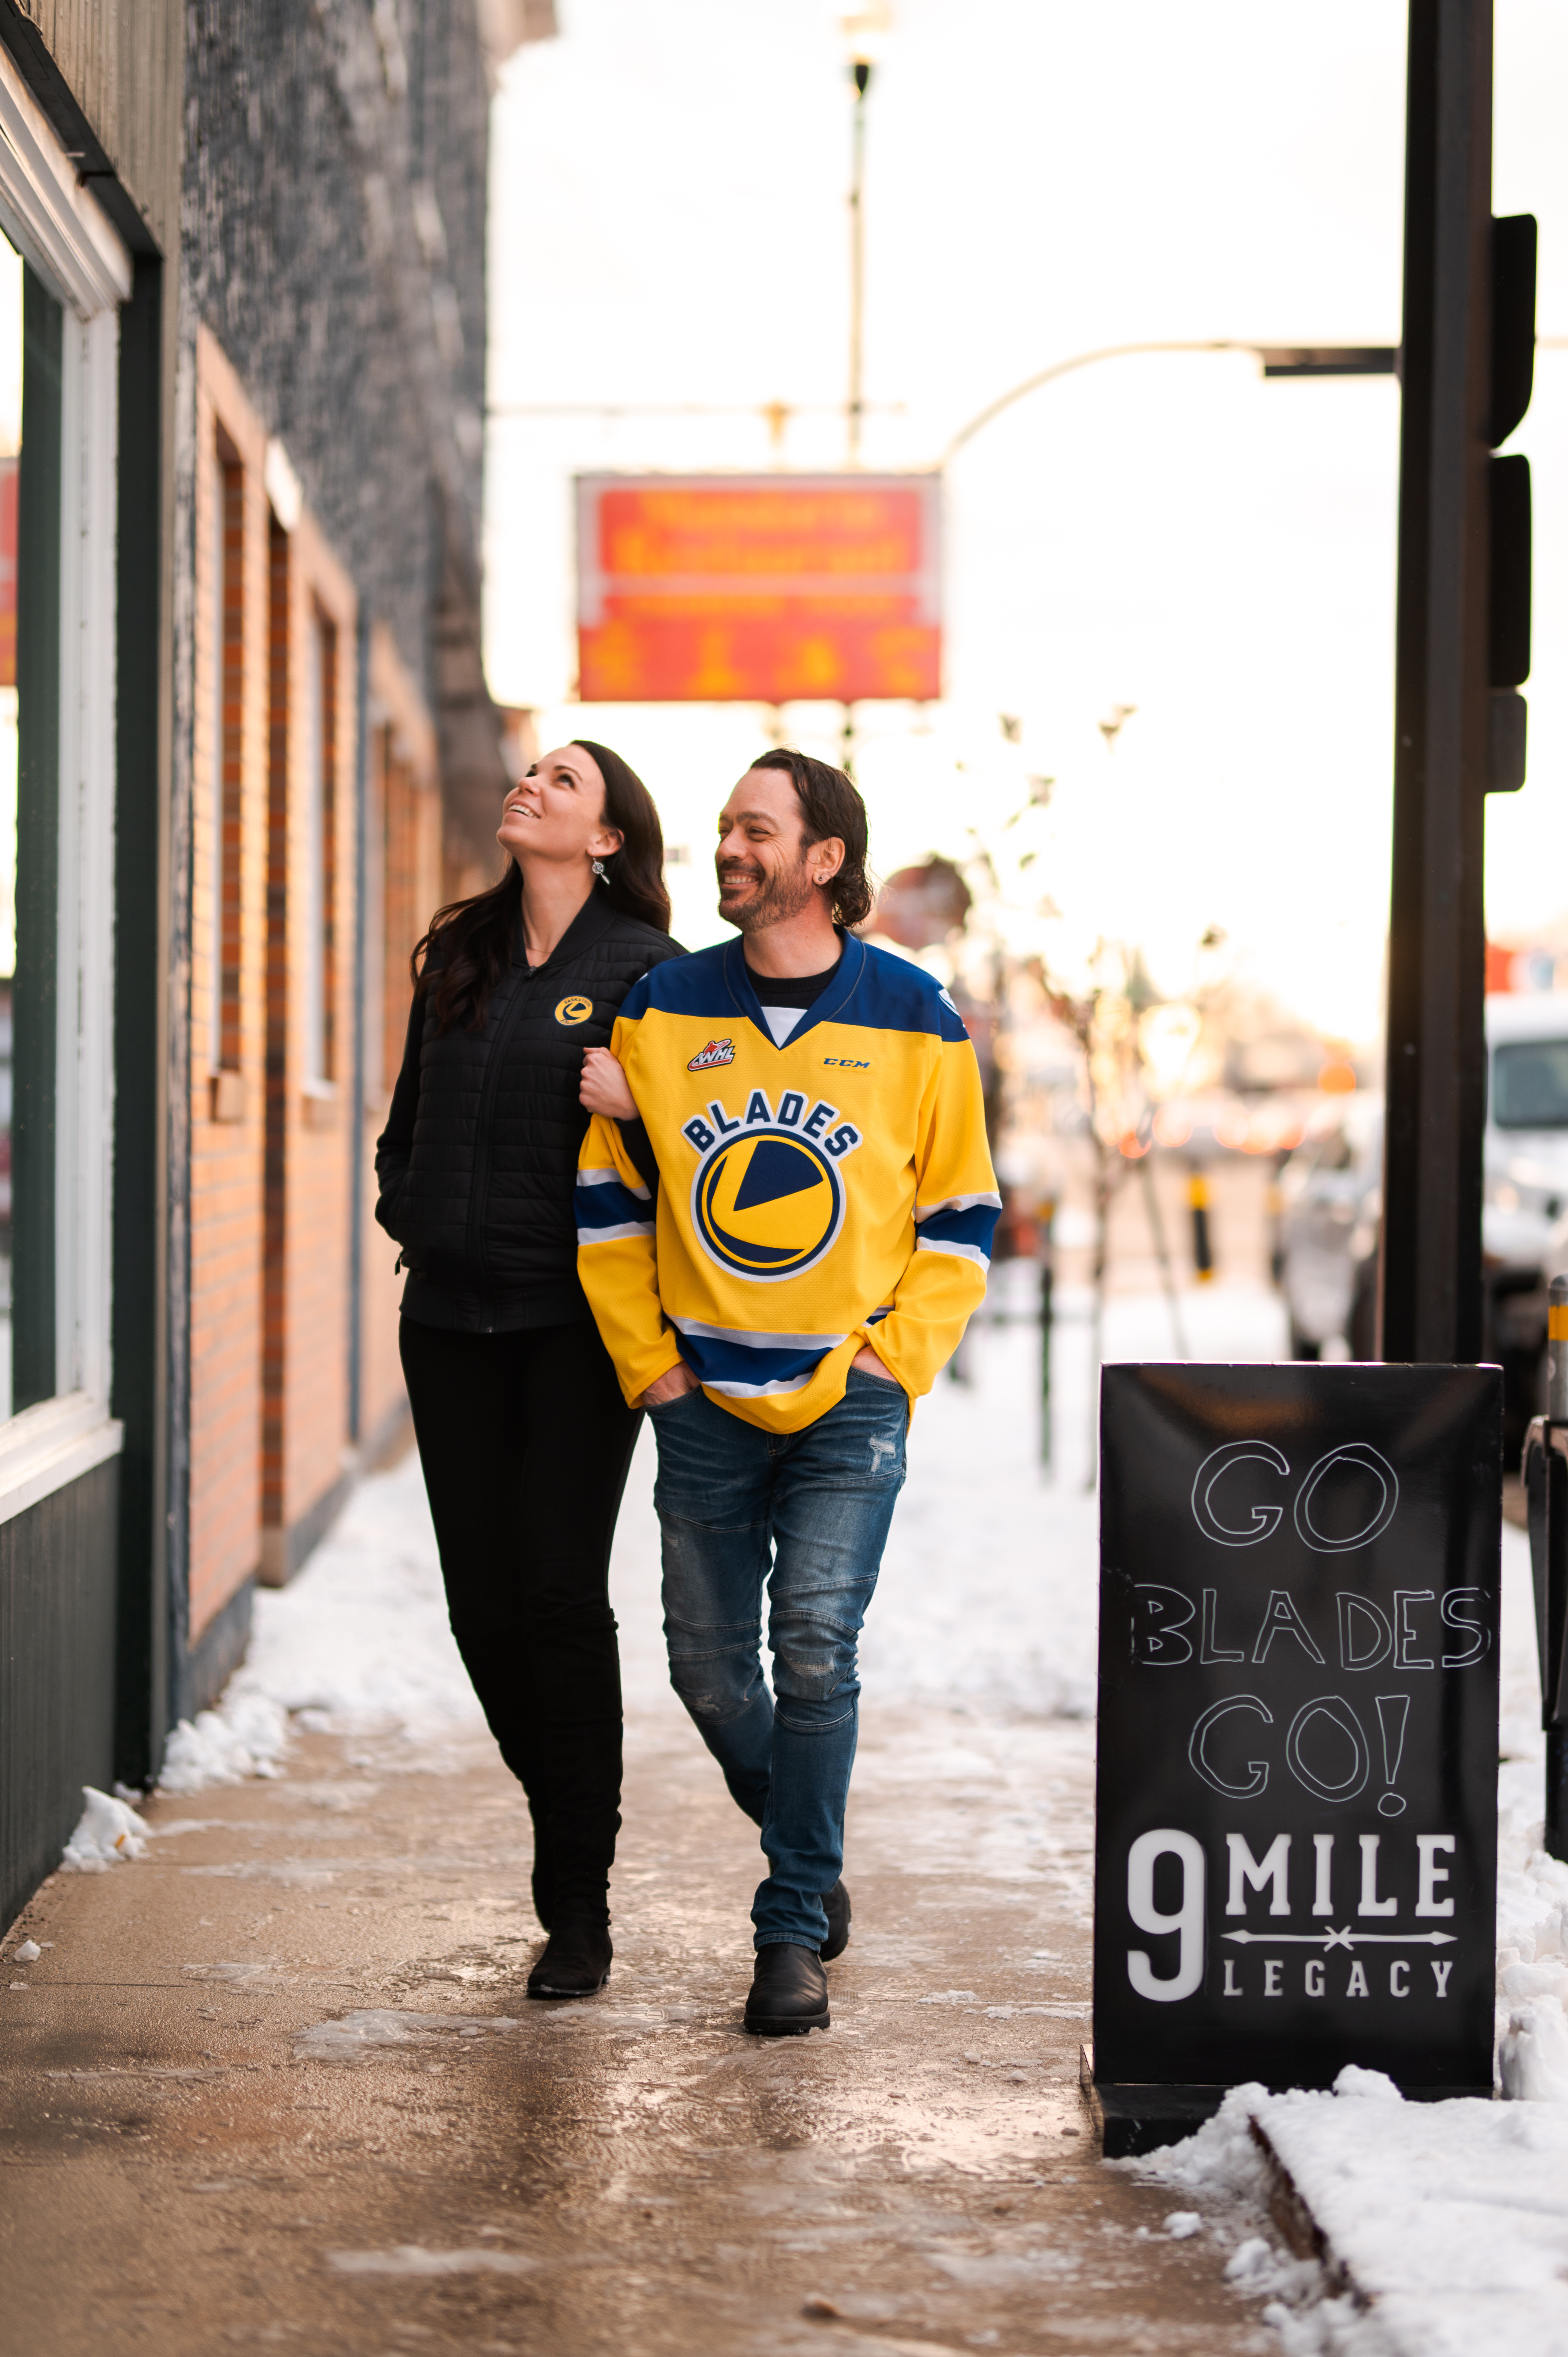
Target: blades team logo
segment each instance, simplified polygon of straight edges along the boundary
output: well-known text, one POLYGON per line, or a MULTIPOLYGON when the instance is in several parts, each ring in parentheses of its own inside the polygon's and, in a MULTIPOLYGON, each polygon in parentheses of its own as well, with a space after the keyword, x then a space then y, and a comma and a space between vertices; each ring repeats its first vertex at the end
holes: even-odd
POLYGON ((733 1040, 728 1037, 711 1040, 689 1060, 686 1068, 689 1071, 697 1072, 731 1064, 735 1060, 736 1051, 733 1040))
POLYGON ((787 1091, 775 1112, 762 1090, 752 1091, 742 1117, 732 1117, 718 1100, 683 1125, 682 1133, 701 1157, 692 1189, 693 1225, 709 1258, 728 1273, 762 1282, 781 1281, 802 1274, 822 1261, 843 1227, 846 1198, 840 1166, 862 1141, 854 1125, 840 1121, 836 1109, 819 1099, 808 1113, 806 1096, 787 1091))
POLYGON ((583 996, 572 995, 558 1003, 554 1010, 554 1020, 564 1026, 575 1026, 590 1018, 593 1013, 593 1000, 583 996))

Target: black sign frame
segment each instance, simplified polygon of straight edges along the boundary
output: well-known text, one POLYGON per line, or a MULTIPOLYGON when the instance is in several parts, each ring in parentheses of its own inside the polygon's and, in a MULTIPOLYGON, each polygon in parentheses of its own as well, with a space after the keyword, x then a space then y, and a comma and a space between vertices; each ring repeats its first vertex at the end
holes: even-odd
POLYGON ((1347 2062, 1383 2071, 1412 2098, 1492 2093, 1502 1377, 1496 1368, 1303 1364, 1105 1366, 1101 1384, 1101 1543, 1093 2073, 1110 2153, 1141 2150, 1189 2131, 1233 2083, 1326 2088, 1347 2062))

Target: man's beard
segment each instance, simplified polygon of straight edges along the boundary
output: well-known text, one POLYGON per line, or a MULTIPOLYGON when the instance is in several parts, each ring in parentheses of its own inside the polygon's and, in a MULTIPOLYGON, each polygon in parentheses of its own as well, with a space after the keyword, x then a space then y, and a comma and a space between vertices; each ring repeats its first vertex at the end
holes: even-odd
POLYGON ((731 867, 719 873, 720 915, 744 934, 763 930, 799 915, 817 895, 820 888, 810 879, 803 860, 791 869, 769 876, 762 869, 731 867), (752 880, 759 886, 742 906, 735 909, 725 906, 726 886, 733 880, 752 880))

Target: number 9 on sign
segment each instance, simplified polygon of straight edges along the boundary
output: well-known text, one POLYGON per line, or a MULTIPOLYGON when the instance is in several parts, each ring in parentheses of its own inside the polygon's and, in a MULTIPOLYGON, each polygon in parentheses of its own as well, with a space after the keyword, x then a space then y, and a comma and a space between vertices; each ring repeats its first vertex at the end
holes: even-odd
POLYGON ((1167 2003, 1188 1997, 1201 1986, 1205 1971, 1206 1921, 1206 1861, 1202 1846, 1192 1835, 1171 1829, 1155 1829, 1137 1837, 1128 1852, 1128 1911, 1135 1928, 1150 1935, 1179 1933, 1177 1965, 1174 1977, 1156 1977, 1146 1951, 1128 1950, 1129 1980, 1135 1993, 1147 2000, 1167 2003), (1173 1912, 1160 1910, 1155 1903, 1155 1869, 1158 1858, 1168 1855, 1179 1861, 1181 1878, 1180 1903, 1173 1912))

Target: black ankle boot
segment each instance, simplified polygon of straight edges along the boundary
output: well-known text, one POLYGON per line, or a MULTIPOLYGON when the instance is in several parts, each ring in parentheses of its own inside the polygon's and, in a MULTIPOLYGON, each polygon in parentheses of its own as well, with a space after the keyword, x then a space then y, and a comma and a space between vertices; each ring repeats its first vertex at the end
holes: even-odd
POLYGON ((553 1927, 545 1948, 528 1976, 526 1996, 540 1999, 566 1999, 589 1997, 603 1989, 609 1976, 613 1953, 607 1919, 570 1921, 553 1927))
POLYGON ((822 1897, 828 1921, 828 1935, 819 1952, 823 1964, 832 1961, 843 1953, 849 1942, 852 1912, 849 1894, 841 1878, 828 1892, 822 1897))
POLYGON ((757 1953, 754 1980, 746 2003, 744 2027, 750 2034, 773 2037, 808 2034, 813 2029, 827 2029, 831 2025, 826 1978, 818 1956, 807 1948, 787 1943, 767 1945, 757 1953))

